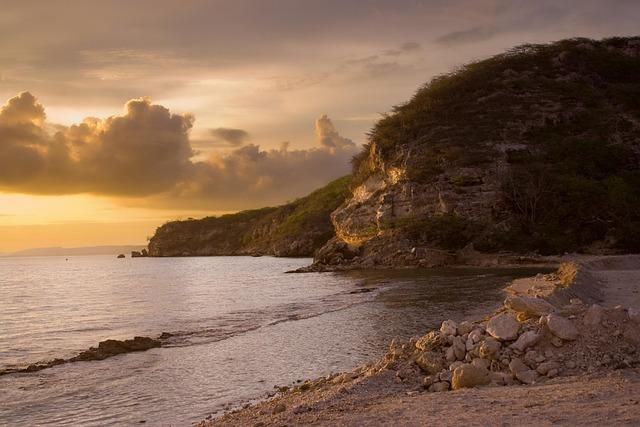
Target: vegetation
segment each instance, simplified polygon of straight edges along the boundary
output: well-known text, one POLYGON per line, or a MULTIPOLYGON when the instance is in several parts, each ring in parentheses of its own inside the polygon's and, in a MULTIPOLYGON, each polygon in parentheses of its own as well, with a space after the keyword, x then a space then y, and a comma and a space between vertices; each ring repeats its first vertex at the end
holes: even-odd
MULTIPOLYGON (((546 253, 581 250, 596 242, 606 240, 626 251, 640 251, 640 57, 615 48, 639 48, 640 38, 614 38, 600 41, 573 39, 545 45, 523 45, 497 56, 463 66, 453 72, 435 78, 419 89, 409 102, 396 107, 376 124, 369 134, 369 143, 360 155, 353 159, 354 183, 363 182, 376 168, 375 162, 406 165, 408 178, 419 183, 434 183, 448 172, 470 167, 484 169, 502 157, 509 167, 502 180, 503 203, 510 214, 508 229, 492 227, 496 222, 471 226, 455 216, 415 219, 392 225, 421 241, 428 237, 444 246, 459 247, 464 240, 486 250, 535 250, 546 253), (514 146, 505 152, 504 145, 514 146)), ((472 177, 448 176, 448 182, 459 188, 475 184, 472 177)))
POLYGON ((265 254, 293 256, 309 256, 335 234, 329 214, 343 202, 347 194, 350 178, 346 176, 336 180, 307 196, 278 207, 269 207, 213 217, 170 222, 160 227, 149 242, 150 253, 155 256, 206 255, 265 254))

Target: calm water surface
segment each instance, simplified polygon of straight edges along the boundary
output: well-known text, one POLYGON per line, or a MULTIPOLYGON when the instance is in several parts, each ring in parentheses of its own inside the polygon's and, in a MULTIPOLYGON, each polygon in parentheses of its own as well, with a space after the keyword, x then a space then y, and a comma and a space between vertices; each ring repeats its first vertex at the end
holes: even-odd
POLYGON ((175 334, 167 347, 126 354, 101 361, 71 363, 35 373, 0 375, 0 425, 25 426, 41 425, 126 426, 144 422, 154 426, 187 426, 232 404, 264 397, 273 387, 350 368, 381 355, 393 336, 407 338, 437 326, 443 318, 459 319, 477 316, 499 304, 506 281, 540 271, 528 269, 451 269, 374 272, 287 274, 283 272, 309 264, 310 259, 295 259, 238 257, 117 259, 105 256, 80 257, 0 258, 0 370, 59 357, 68 358, 106 338, 125 339, 138 335, 154 337, 165 331, 175 334), (358 293, 362 288, 376 289, 372 292, 358 293))

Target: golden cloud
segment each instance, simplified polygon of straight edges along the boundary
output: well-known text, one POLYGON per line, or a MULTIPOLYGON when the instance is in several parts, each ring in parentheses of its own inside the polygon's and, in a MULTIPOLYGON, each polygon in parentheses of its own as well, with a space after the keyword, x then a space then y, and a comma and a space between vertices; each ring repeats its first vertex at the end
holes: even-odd
POLYGON ((173 114, 168 109, 145 98, 135 99, 126 103, 124 113, 103 119, 87 118, 80 124, 65 126, 47 123, 44 108, 29 92, 23 92, 7 102, 0 111, 0 191, 33 194, 68 194, 87 193, 113 196, 142 198, 142 202, 167 206, 184 205, 225 209, 235 209, 283 201, 303 194, 347 172, 349 160, 358 149, 354 143, 340 135, 325 114, 316 121, 317 147, 305 150, 290 150, 286 143, 279 149, 263 150, 256 144, 245 145, 228 152, 214 152, 206 161, 195 161, 189 134, 195 118, 188 114, 173 114))

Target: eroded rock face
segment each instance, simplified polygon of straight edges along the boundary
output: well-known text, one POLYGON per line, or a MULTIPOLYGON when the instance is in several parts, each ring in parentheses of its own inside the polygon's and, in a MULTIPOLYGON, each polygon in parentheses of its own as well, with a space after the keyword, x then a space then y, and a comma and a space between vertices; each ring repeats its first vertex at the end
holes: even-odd
POLYGON ((487 324, 486 331, 493 337, 501 341, 508 341, 516 339, 518 336, 518 332, 520 325, 513 315, 509 314, 500 314, 491 318, 487 324))

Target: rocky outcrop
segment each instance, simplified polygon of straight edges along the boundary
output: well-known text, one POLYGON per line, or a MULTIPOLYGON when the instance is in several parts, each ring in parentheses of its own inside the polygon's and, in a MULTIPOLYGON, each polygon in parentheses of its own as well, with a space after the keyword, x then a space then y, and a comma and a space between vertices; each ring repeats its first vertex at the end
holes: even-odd
POLYGON ((111 339, 99 342, 97 347, 91 347, 75 356, 68 359, 57 358, 49 361, 34 363, 22 368, 13 368, 0 370, 0 375, 15 373, 27 373, 36 372, 41 370, 68 363, 84 361, 92 361, 103 360, 107 358, 126 353, 144 351, 163 346, 162 342, 173 335, 165 332, 157 338, 145 337, 137 336, 132 339, 122 340, 117 340, 111 339))
POLYGON ((567 40, 548 45, 529 45, 464 67, 450 75, 439 77, 423 87, 409 102, 398 107, 375 126, 365 150, 356 159, 352 194, 331 216, 337 235, 316 254, 316 269, 416 266, 430 267, 457 263, 474 264, 488 262, 482 254, 494 254, 493 261, 500 264, 500 254, 554 254, 572 251, 603 253, 639 250, 640 220, 640 202, 622 208, 619 200, 640 200, 640 190, 632 177, 640 175, 640 110, 634 100, 640 87, 640 37, 597 41, 584 39, 567 40))
POLYGON ((279 207, 258 209, 221 216, 170 222, 158 228, 149 243, 149 255, 154 257, 175 256, 246 255, 299 256, 312 256, 316 250, 334 236, 334 230, 330 220, 330 213, 341 204, 346 196, 350 178, 346 177, 337 180, 303 198, 279 207))

